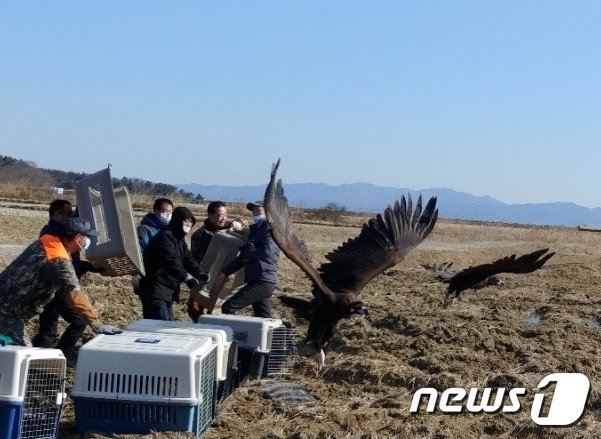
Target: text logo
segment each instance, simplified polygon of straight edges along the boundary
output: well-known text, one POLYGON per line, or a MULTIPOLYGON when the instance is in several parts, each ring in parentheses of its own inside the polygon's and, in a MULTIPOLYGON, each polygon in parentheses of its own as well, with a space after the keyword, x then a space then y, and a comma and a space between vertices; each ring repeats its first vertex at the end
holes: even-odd
POLYGON ((539 425, 550 426, 566 426, 571 425, 578 421, 583 414, 590 388, 590 383, 588 379, 585 375, 578 373, 554 373, 543 378, 539 383, 537 387, 540 389, 544 389, 553 383, 556 383, 548 411, 547 416, 541 416, 541 412, 546 395, 543 393, 535 393, 531 411, 531 417, 534 422, 539 425))
MULTIPOLYGON (((536 424, 544 426, 568 426, 577 422, 583 415, 590 388, 590 382, 585 375, 578 373, 554 373, 543 378, 536 387, 541 390, 547 389, 551 384, 555 383, 555 390, 549 395, 545 392, 535 392, 531 406, 531 418, 536 424), (543 415, 543 407, 547 407, 546 415, 543 415)), ((513 388, 508 391, 504 388, 472 388, 468 390, 456 387, 444 390, 438 400, 438 391, 433 388, 421 388, 414 393, 410 409, 411 414, 418 412, 423 397, 427 397, 426 412, 430 413, 434 412, 438 402, 438 409, 444 413, 462 413, 464 409, 471 413, 494 413, 503 412, 508 413, 517 412, 522 409, 521 399, 527 394, 526 388, 513 388)))

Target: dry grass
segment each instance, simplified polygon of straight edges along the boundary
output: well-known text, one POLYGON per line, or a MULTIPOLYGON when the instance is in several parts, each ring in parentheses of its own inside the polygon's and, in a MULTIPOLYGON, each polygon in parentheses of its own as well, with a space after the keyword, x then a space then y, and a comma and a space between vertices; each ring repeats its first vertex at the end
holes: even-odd
MULTIPOLYGON (((256 382, 237 389, 224 405, 204 438, 329 438, 376 439, 409 437, 430 438, 596 438, 601 424, 601 368, 598 361, 601 350, 601 329, 588 326, 583 319, 601 317, 601 299, 599 295, 601 234, 562 228, 514 227, 508 225, 464 223, 441 220, 430 237, 400 264, 377 278, 364 289, 363 298, 370 308, 370 316, 341 321, 337 328, 323 373, 317 376, 310 346, 303 346, 290 378, 304 385, 317 401, 314 406, 301 408, 279 404, 264 398, 261 386, 256 382), (420 263, 450 261, 458 268, 514 253, 520 253, 548 246, 557 253, 543 269, 529 275, 506 275, 504 288, 491 287, 475 292, 467 292, 461 300, 445 311, 441 306, 445 288, 420 267, 420 263), (442 390, 451 387, 517 386, 528 389, 528 395, 523 401, 524 409, 518 413, 472 414, 408 413, 413 391, 426 385, 442 390), (583 418, 577 425, 566 428, 543 428, 533 423, 529 413, 533 392, 540 380, 550 372, 576 372, 585 373, 591 381, 592 389, 583 418), (526 323, 524 317, 537 313, 543 320, 537 325, 526 323)), ((84 285, 104 319, 112 324, 123 325, 141 317, 140 306, 125 278, 106 278, 92 273, 85 278, 84 285)), ((325 254, 359 231, 358 226, 296 224, 297 233, 307 241, 314 264, 323 261, 325 254)), ((10 215, 0 211, 0 244, 26 244, 35 238, 45 218, 10 215)), ((276 297, 283 294, 309 298, 310 284, 294 264, 282 256, 276 297)), ((64 412, 61 439, 80 438, 74 427, 73 409, 69 402, 64 412)), ((302 334, 308 327, 275 299, 274 305, 277 315, 292 322, 302 334)), ((191 436, 181 433, 157 433, 148 435, 123 435, 119 438, 178 439, 191 436)), ((175 307, 178 319, 187 320, 184 303, 175 307)), ((87 437, 101 439, 113 437, 99 432, 89 432, 87 437)), ((0 268, 9 263, 13 256, 0 256, 0 268)), ((249 215, 240 204, 241 217, 249 215)), ((69 374, 69 387, 73 378, 72 370, 69 374)), ((202 207, 196 211, 203 218, 202 207)))

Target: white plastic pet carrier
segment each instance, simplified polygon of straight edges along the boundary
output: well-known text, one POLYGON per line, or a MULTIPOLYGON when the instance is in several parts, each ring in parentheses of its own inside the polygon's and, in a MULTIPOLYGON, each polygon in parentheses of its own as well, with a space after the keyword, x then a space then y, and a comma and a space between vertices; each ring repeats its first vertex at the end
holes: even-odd
POLYGON ((1 346, 0 351, 0 439, 48 439, 57 438, 61 411, 65 398, 64 387, 66 372, 66 360, 61 350, 53 349, 31 348, 19 346, 1 346))
POLYGON ((288 373, 291 360, 296 351, 297 340, 294 331, 279 319, 254 317, 250 316, 228 315, 224 314, 214 315, 205 314, 200 316, 199 323, 203 324, 228 326, 233 329, 234 337, 238 342, 240 365, 240 372, 242 379, 247 375, 253 378, 273 376, 288 373))
POLYGON ((79 352, 74 386, 71 395, 74 401, 76 425, 80 433, 90 429, 114 433, 145 434, 154 431, 185 431, 195 433, 197 438, 210 426, 213 416, 216 349, 210 338, 184 335, 141 332, 125 332, 117 335, 99 335, 83 346, 79 352))
POLYGON ((127 189, 123 187, 113 189, 113 185, 109 167, 103 170, 87 176, 78 181, 75 185, 78 211, 80 216, 91 221, 93 228, 99 232, 99 237, 92 237, 92 244, 85 254, 86 258, 94 264, 106 268, 104 275, 113 276, 118 276, 130 274, 144 274, 144 268, 132 208, 127 189))
POLYGON ((169 321, 146 319, 131 322, 125 329, 127 331, 178 334, 209 337, 216 348, 216 361, 217 399, 221 399, 230 395, 237 383, 237 341, 233 339, 233 331, 230 327, 199 324, 191 322, 169 321))

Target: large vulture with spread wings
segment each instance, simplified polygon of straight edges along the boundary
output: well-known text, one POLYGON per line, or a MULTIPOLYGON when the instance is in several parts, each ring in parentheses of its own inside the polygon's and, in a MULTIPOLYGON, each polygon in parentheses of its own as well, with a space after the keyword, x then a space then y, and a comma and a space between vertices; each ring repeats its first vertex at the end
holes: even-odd
POLYGON ((387 269, 394 266, 400 262, 430 234, 437 220, 436 198, 432 197, 422 210, 421 194, 414 206, 410 196, 404 197, 364 224, 358 236, 345 242, 336 249, 326 255, 327 260, 317 270, 309 261, 306 245, 293 233, 288 203, 285 196, 281 180, 275 181, 280 160, 272 168, 270 183, 266 190, 264 202, 267 220, 271 226, 273 238, 287 257, 300 267, 313 283, 313 298, 311 302, 293 298, 281 298, 285 305, 295 307, 297 314, 311 319, 305 342, 312 342, 318 353, 319 368, 323 367, 325 360, 324 348, 333 334, 335 325, 340 319, 357 314, 367 314, 367 308, 359 298, 360 293, 367 283, 387 269))
POLYGON ((496 275, 500 273, 530 273, 542 267, 555 253, 547 253, 549 249, 545 249, 537 250, 519 257, 515 254, 501 258, 493 262, 472 266, 458 272, 451 269, 452 263, 445 263, 437 265, 430 265, 424 264, 423 267, 431 270, 436 278, 442 282, 447 283, 448 287, 446 295, 444 299, 443 306, 448 307, 455 299, 459 298, 461 292, 468 289, 478 289, 490 285, 499 285, 503 283, 496 275))

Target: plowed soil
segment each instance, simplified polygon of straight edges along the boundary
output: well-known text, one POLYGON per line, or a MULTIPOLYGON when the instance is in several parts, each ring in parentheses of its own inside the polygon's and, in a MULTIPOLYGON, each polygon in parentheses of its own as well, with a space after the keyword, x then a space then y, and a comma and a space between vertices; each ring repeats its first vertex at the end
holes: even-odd
MULTIPOLYGON (((204 438, 476 438, 500 437, 521 438, 598 438, 601 430, 601 385, 599 355, 601 343, 600 256, 601 234, 570 229, 452 222, 440 220, 431 236, 400 264, 373 280, 361 294, 371 310, 368 316, 344 320, 337 326, 322 374, 317 374, 311 346, 302 346, 288 378, 303 385, 317 402, 310 406, 285 405, 265 398, 260 383, 253 381, 237 389, 222 407, 204 438), (557 253, 539 272, 503 275, 504 285, 468 292, 448 309, 441 308, 446 286, 438 282, 419 264, 450 261, 459 269, 515 253, 520 254, 547 247, 557 253), (583 417, 574 425, 564 428, 542 427, 532 421, 530 410, 539 381, 547 375, 558 372, 581 372, 589 378, 591 387, 583 417), (432 387, 442 392, 447 388, 522 387, 528 391, 520 400, 522 409, 515 413, 456 413, 426 412, 424 402, 417 414, 409 411, 414 392, 421 387, 432 387)), ((108 278, 88 273, 82 283, 105 322, 122 326, 141 317, 141 307, 126 277, 108 278)), ((33 241, 46 219, 44 215, 16 215, 2 211, 0 215, 0 269, 14 259, 16 250, 33 241)), ((292 323, 302 337, 308 323, 298 319, 276 299, 283 294, 310 299, 310 283, 293 263, 281 256, 280 281, 273 300, 277 316, 292 323)), ((296 224, 297 233, 308 243, 314 264, 324 261, 324 254, 359 232, 359 227, 296 224)), ((72 403, 68 403, 63 413, 60 439, 83 437, 76 431, 72 403)), ((183 438, 191 435, 176 432, 117 436, 121 438, 183 438)), ((178 320, 188 320, 183 303, 176 307, 178 320)), ((100 432, 87 432, 84 437, 107 438, 115 436, 100 432)), ((68 389, 72 385, 74 368, 69 368, 68 389)), ((29 327, 33 333, 37 324, 34 318, 29 327)), ((85 338, 94 337, 89 329, 85 338)))

